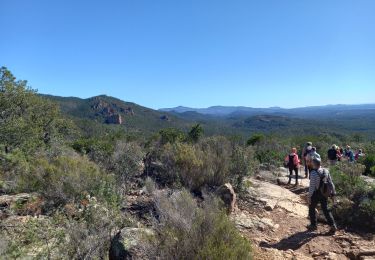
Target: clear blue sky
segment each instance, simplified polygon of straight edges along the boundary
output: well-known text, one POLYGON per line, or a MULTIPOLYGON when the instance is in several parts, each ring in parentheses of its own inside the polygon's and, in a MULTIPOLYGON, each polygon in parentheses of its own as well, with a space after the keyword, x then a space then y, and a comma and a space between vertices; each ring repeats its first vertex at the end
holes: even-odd
POLYGON ((205 107, 213 105, 240 105, 256 107, 267 107, 271 106, 292 107, 344 103, 375 103, 375 0, 369 0, 207 0, 121 0, 116 1, 74 0, 0 0, 0 65, 7 66, 19 79, 28 79, 29 85, 43 93, 66 96, 88 97, 100 94, 106 94, 154 108, 178 106, 205 107))

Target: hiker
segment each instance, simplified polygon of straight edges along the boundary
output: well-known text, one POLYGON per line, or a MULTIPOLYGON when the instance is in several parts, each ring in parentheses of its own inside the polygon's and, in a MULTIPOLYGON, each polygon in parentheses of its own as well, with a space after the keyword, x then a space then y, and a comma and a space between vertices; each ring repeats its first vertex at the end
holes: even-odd
MULTIPOLYGON (((307 160, 308 171, 311 172, 312 168, 312 160, 316 158, 321 159, 321 158, 320 154, 317 153, 316 148, 317 147, 312 147, 310 153, 307 154, 306 162, 307 160)), ((310 176, 309 177, 310 179, 310 176)))
POLYGON ((337 154, 337 161, 341 161, 342 155, 342 151, 343 149, 338 146, 337 145, 337 150, 336 148, 337 154))
POLYGON ((330 226, 330 233, 335 233, 337 227, 334 220, 332 215, 328 209, 328 197, 332 197, 335 196, 335 188, 328 170, 321 167, 321 160, 315 157, 312 161, 312 166, 313 168, 310 174, 310 182, 308 198, 309 208, 309 215, 311 224, 307 228, 312 231, 317 229, 316 206, 320 203, 323 212, 327 221, 330 226), (325 190, 322 189, 324 186, 325 190))
POLYGON ((297 154, 297 150, 296 148, 292 148, 291 151, 291 153, 286 156, 285 159, 285 165, 288 167, 289 171, 289 180, 287 184, 291 184, 291 178, 293 174, 293 170, 295 172, 296 178, 295 186, 299 185, 298 184, 298 170, 300 162, 297 154))
POLYGON ((321 159, 320 153, 319 155, 317 152, 317 151, 316 147, 312 147, 311 151, 308 155, 309 159, 312 160, 312 159, 317 158, 321 159))
POLYGON ((355 162, 355 159, 353 151, 352 151, 350 146, 348 144, 346 152, 346 156, 348 160, 348 162, 352 163, 355 162))
POLYGON ((358 159, 359 159, 365 156, 365 155, 362 151, 362 149, 359 149, 355 156, 355 160, 358 161, 358 159))
POLYGON ((329 162, 330 165, 335 165, 337 163, 338 155, 337 148, 335 144, 333 144, 331 148, 327 151, 327 155, 329 162))
POLYGON ((345 158, 348 158, 350 147, 349 145, 346 145, 346 149, 345 147, 344 152, 343 154, 345 158))
POLYGON ((302 153, 304 165, 305 173, 305 178, 308 178, 309 174, 309 170, 307 160, 307 155, 311 152, 312 146, 312 142, 307 142, 304 148, 303 147, 303 151, 302 153))

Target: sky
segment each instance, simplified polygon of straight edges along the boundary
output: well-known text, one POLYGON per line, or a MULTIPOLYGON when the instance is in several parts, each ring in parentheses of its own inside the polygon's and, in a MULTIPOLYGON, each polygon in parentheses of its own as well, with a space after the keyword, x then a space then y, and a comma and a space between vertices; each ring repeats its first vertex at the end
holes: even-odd
POLYGON ((6 66, 19 79, 26 79, 31 87, 42 93, 63 96, 75 96, 83 98, 105 94, 152 108, 160 108, 180 106, 205 107, 216 105, 263 107, 278 106, 288 108, 314 105, 375 103, 375 0, 166 0, 79 0, 0 0, 0 66, 6 66))

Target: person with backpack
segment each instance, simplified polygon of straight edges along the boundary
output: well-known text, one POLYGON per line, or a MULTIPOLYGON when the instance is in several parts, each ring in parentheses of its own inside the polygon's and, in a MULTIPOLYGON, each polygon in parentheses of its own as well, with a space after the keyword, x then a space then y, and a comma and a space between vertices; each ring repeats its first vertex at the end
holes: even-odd
POLYGON ((307 159, 308 154, 312 151, 312 142, 307 142, 304 148, 303 149, 302 153, 304 165, 305 173, 305 178, 308 178, 309 176, 309 169, 307 159))
POLYGON ((312 166, 313 168, 311 172, 309 191, 308 197, 309 209, 309 216, 311 224, 307 227, 309 231, 317 230, 316 206, 320 203, 323 212, 327 221, 330 226, 330 233, 335 233, 337 229, 334 219, 331 213, 328 209, 328 197, 334 197, 336 193, 334 184, 333 183, 329 171, 326 169, 321 167, 321 160, 315 157, 312 161, 312 166))
POLYGON ((335 144, 333 144, 331 148, 328 150, 327 155, 330 165, 335 165, 337 163, 338 155, 337 148, 335 144))
POLYGON ((306 157, 306 161, 308 169, 309 174, 310 173, 312 169, 312 160, 315 158, 321 159, 320 153, 319 155, 317 152, 316 147, 312 147, 310 152, 308 153, 306 157))
POLYGON ((292 148, 291 151, 291 153, 286 156, 285 159, 285 165, 289 170, 289 180, 287 184, 291 184, 291 178, 293 174, 293 170, 294 171, 296 176, 296 180, 295 184, 297 187, 298 183, 298 170, 300 162, 297 154, 297 150, 296 148, 292 148))
POLYGON ((350 146, 347 146, 346 156, 348 160, 348 162, 352 163, 355 162, 355 157, 353 151, 352 151, 350 146))

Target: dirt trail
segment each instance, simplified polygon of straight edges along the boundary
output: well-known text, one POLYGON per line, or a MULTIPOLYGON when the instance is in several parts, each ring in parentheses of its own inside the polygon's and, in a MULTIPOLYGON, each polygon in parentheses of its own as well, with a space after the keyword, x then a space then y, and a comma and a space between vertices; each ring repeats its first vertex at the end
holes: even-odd
MULTIPOLYGON (((314 232, 307 231, 306 227, 309 223, 308 217, 308 207, 305 199, 307 194, 309 182, 307 179, 303 179, 299 186, 281 184, 287 182, 287 177, 279 177, 280 183, 277 186, 275 174, 264 170, 257 178, 252 178, 247 180, 250 184, 244 196, 238 200, 238 209, 231 216, 241 233, 253 242, 255 249, 255 259, 367 259, 375 259, 375 247, 374 234, 354 234, 341 229, 337 231, 335 235, 328 235, 329 227, 326 223, 319 222, 318 226, 318 230, 314 232)), ((279 170, 276 175, 286 175, 285 171, 279 170)))

